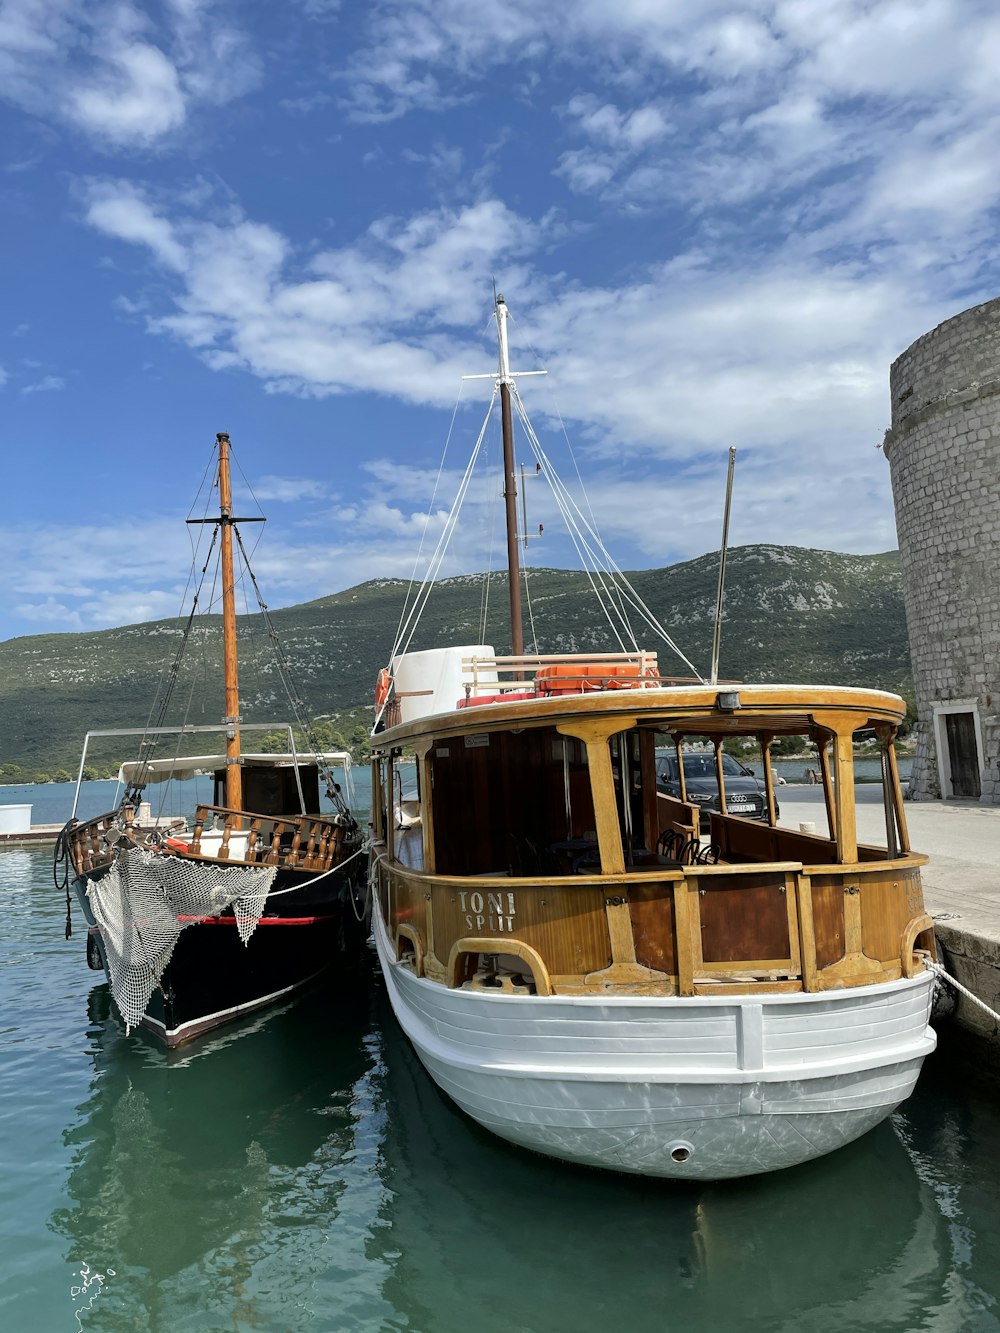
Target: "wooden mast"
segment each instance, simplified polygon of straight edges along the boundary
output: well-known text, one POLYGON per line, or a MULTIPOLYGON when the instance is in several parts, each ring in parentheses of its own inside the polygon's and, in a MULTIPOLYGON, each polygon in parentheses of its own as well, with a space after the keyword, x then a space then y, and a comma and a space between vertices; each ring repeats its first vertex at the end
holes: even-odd
POLYGON ((217 436, 219 463, 220 516, 224 673, 226 745, 226 806, 232 810, 242 809, 242 786, 240 762, 239 697, 237 652, 234 563, 232 537, 232 505, 228 433, 220 432, 217 436))
POLYGON ((516 500, 517 496, 512 424, 511 387, 512 380, 509 363, 506 323, 509 312, 502 295, 497 295, 495 309, 499 343, 499 371, 504 470, 504 484, 512 654, 517 657, 523 656, 524 648, 520 590, 520 567, 518 543, 516 500))

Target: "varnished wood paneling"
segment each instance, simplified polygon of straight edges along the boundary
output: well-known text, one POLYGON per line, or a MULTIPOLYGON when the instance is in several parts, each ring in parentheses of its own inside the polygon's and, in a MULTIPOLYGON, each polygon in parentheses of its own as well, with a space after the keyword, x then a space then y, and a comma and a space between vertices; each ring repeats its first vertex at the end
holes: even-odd
POLYGON ((698 830, 698 814, 696 805, 658 792, 656 796, 657 824, 657 836, 670 828, 688 838, 696 835, 698 830))
POLYGON ((867 875, 859 879, 861 894, 862 950, 868 957, 885 962, 900 959, 900 939, 911 918, 922 914, 922 898, 918 871, 904 872, 898 871, 875 877, 867 875), (910 904, 916 904, 916 911, 910 904))
POLYGON ((562 888, 547 886, 542 888, 478 889, 472 879, 467 890, 436 886, 431 890, 434 921, 434 954, 445 964, 455 940, 468 936, 496 938, 497 952, 502 952, 505 941, 516 937, 537 950, 551 974, 583 974, 603 969, 611 964, 611 951, 604 903, 605 891, 596 887, 562 888))
POLYGON ((629 886, 630 911, 637 963, 675 976, 677 969, 674 930, 674 909, 673 892, 669 887, 661 885, 629 886))
POLYGON ((796 861, 809 864, 832 863, 836 858, 836 845, 834 841, 817 835, 770 827, 763 823, 729 815, 725 816, 713 813, 711 817, 711 840, 720 846, 723 858, 735 861, 796 861))
POLYGON ((428 904, 426 891, 423 885, 414 883, 397 874, 394 878, 393 910, 388 922, 393 930, 399 925, 408 925, 414 928, 422 939, 425 950, 428 946, 428 904))
POLYGON ((845 952, 844 877, 812 876, 812 892, 813 923, 816 942, 816 963, 820 970, 840 960, 845 952))
POLYGON ((704 881, 699 884, 702 928, 702 952, 705 963, 732 963, 753 959, 783 959, 791 956, 787 898, 782 877, 741 876, 738 886, 732 887, 704 881))

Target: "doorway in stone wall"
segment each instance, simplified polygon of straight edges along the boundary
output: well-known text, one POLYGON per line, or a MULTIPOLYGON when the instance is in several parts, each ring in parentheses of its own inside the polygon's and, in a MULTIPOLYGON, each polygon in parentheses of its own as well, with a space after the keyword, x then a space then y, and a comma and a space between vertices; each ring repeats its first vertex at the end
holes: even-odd
POLYGON ((941 793, 944 798, 979 800, 981 793, 981 772, 983 765, 983 751, 977 700, 966 699, 937 703, 933 706, 935 738, 936 742, 941 793))
POLYGON ((954 798, 978 799, 981 793, 979 765, 974 716, 972 712, 957 712, 945 714, 946 737, 950 764, 952 793, 954 798))

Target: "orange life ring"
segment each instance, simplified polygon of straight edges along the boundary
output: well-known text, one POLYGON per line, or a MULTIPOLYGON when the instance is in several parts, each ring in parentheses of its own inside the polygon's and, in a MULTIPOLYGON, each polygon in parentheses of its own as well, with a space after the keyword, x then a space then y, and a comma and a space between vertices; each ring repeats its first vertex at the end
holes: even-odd
POLYGON ((383 668, 378 673, 375 689, 375 706, 377 711, 381 711, 388 698, 391 684, 391 678, 387 669, 383 668))

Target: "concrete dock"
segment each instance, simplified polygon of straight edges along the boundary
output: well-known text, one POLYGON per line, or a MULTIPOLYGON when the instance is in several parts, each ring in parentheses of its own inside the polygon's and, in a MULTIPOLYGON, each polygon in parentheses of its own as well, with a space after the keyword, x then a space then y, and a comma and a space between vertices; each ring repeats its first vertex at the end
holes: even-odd
POLYGON ((55 844, 63 824, 44 824, 32 825, 30 829, 15 833, 0 833, 0 849, 9 848, 35 847, 55 844))
MULTIPOLYGON (((905 814, 913 850, 930 856, 922 875, 925 903, 935 922, 936 934, 945 964, 952 975, 995 1011, 1000 1011, 1000 807, 984 807, 974 802, 905 802, 905 814)), ((1000 1030, 995 1020, 964 997, 958 995, 954 1018, 958 1032, 977 1039, 977 1057, 1000 1073, 1000 1030)), ((826 820, 821 787, 782 786, 777 790, 781 824, 796 829, 800 822, 815 822, 818 833, 826 832, 826 820)), ((857 786, 858 840, 886 845, 881 784, 857 786)))

